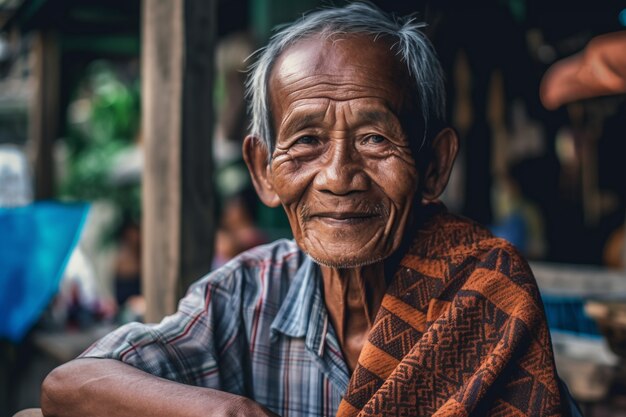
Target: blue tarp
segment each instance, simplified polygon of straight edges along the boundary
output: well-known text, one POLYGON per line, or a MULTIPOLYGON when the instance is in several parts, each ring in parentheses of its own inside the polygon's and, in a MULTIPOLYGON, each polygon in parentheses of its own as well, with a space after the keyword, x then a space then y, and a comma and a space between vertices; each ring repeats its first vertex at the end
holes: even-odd
POLYGON ((19 342, 38 319, 58 290, 60 281, 71 254, 77 243, 89 206, 85 204, 66 204, 55 202, 39 202, 28 206, 11 208, 0 208, 0 338, 7 338, 14 342, 19 342))

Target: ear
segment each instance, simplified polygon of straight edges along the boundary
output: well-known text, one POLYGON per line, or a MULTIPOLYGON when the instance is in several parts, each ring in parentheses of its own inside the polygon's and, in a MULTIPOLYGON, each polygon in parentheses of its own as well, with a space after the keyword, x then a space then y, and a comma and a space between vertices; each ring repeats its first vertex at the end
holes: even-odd
POLYGON ((436 200, 444 190, 448 182, 450 175, 458 150, 458 137, 455 131, 451 128, 446 128, 439 132, 432 142, 430 152, 431 160, 427 163, 423 174, 422 187, 422 199, 428 201, 436 200))
POLYGON ((270 207, 278 207, 280 204, 280 200, 273 187, 273 181, 268 160, 268 150, 258 137, 248 135, 244 140, 242 152, 244 160, 250 173, 253 184, 258 195, 263 203, 270 207))

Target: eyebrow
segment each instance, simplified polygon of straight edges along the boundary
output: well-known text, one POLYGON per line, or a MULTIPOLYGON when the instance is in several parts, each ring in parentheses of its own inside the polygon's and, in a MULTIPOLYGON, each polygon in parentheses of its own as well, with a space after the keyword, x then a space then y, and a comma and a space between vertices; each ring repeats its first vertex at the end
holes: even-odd
POLYGON ((376 110, 365 110, 357 112, 357 116, 360 125, 367 124, 381 125, 383 128, 390 129, 396 134, 401 132, 397 132, 398 128, 403 129, 398 118, 395 114, 391 112, 387 112, 376 110))
POLYGON ((360 111, 357 113, 358 119, 362 122, 377 124, 378 123, 389 124, 389 114, 385 112, 367 110, 369 111, 360 111))
POLYGON ((311 125, 324 119, 325 114, 324 110, 319 112, 312 113, 290 118, 291 119, 284 124, 284 133, 288 135, 311 126, 311 125))
MULTIPOLYGON (((395 115, 389 112, 377 110, 362 110, 356 112, 357 118, 357 128, 369 124, 375 124, 387 129, 391 129, 394 133, 397 133, 398 128, 402 129, 397 118, 391 117, 395 115)), ((283 133, 287 136, 299 131, 310 127, 324 120, 327 111, 319 111, 312 113, 308 113, 301 116, 292 117, 284 124, 283 133)))

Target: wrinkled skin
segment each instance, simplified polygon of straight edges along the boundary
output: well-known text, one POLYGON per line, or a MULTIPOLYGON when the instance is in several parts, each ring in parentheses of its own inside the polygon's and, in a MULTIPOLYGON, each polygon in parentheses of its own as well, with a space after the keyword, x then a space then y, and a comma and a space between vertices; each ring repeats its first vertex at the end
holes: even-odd
POLYGON ((408 102, 402 87, 409 84, 405 69, 389 58, 389 44, 381 39, 375 42, 364 36, 319 43, 317 39, 302 41, 285 52, 276 63, 271 76, 270 91, 276 138, 276 143, 269 168, 273 187, 287 213, 294 236, 300 247, 321 264, 338 268, 348 268, 374 263, 386 258, 398 247, 412 208, 418 186, 417 166, 409 147, 409 137, 400 120, 400 115, 408 102))

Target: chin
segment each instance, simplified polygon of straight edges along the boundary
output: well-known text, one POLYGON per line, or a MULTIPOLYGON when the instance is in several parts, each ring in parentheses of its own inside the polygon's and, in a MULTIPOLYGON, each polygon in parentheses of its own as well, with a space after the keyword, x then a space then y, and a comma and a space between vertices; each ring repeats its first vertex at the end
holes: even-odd
POLYGON ((335 258, 321 257, 306 251, 305 251, 316 263, 334 269, 345 269, 358 268, 378 263, 387 258, 387 256, 369 257, 345 257, 335 258))
POLYGON ((345 269, 358 268, 379 263, 391 256, 397 248, 400 241, 390 240, 388 235, 384 233, 384 229, 380 227, 373 233, 362 234, 363 228, 355 232, 350 229, 346 232, 345 230, 337 230, 332 233, 314 233, 310 230, 296 236, 296 241, 299 247, 318 264, 335 269, 345 269))

